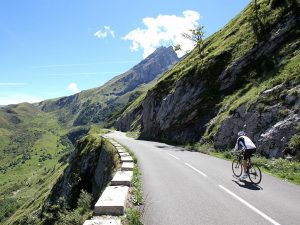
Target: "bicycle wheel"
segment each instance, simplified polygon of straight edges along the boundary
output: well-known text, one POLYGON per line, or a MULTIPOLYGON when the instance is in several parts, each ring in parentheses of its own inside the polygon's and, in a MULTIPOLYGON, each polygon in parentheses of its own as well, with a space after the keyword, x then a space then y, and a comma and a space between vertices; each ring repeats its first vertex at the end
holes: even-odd
POLYGON ((257 165, 253 165, 249 168, 249 172, 248 175, 251 182, 255 184, 259 184, 260 183, 262 178, 262 174, 260 169, 257 165))
POLYGON ((233 173, 236 177, 240 177, 242 173, 242 168, 241 161, 240 161, 236 159, 235 158, 232 162, 232 169, 233 173))

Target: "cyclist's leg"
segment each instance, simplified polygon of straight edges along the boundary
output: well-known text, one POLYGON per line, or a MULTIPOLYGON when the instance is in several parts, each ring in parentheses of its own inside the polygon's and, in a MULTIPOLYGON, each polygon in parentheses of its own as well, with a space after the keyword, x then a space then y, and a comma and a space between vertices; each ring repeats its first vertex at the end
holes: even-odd
POLYGON ((250 161, 250 159, 256 151, 256 147, 255 149, 249 149, 249 154, 248 161, 250 161))
POLYGON ((249 161, 252 154, 252 150, 250 149, 245 149, 245 151, 243 157, 243 162, 244 174, 247 174, 248 173, 247 169, 248 171, 248 164, 249 166, 248 161, 249 161))

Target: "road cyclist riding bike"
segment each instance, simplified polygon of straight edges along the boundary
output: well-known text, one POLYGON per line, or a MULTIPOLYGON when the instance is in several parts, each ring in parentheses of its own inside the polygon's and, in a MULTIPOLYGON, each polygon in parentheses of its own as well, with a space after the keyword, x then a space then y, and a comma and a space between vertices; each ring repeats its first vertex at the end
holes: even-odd
POLYGON ((235 152, 240 150, 243 151, 243 155, 242 166, 243 175, 238 179, 243 180, 247 179, 249 171, 248 172, 249 164, 247 164, 251 161, 250 157, 256 152, 256 146, 250 138, 245 135, 247 134, 243 131, 239 131, 241 132, 238 132, 238 137, 233 151, 235 152))

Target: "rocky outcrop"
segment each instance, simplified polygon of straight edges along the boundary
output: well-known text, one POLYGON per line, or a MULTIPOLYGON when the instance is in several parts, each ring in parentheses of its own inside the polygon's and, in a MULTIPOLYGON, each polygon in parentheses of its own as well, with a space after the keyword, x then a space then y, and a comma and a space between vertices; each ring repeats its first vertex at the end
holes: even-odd
POLYGON ((160 94, 153 91, 149 91, 145 99, 142 103, 142 135, 146 137, 150 137, 154 138, 157 137, 180 141, 181 140, 186 140, 196 135, 196 137, 199 135, 196 126, 200 126, 199 122, 197 121, 198 109, 197 105, 200 105, 203 100, 201 95, 205 89, 206 82, 201 82, 192 84, 183 80, 179 80, 176 84, 175 91, 164 96, 159 96, 160 94), (180 127, 182 123, 185 126, 180 127))
POLYGON ((300 121, 300 85, 293 87, 289 86, 289 84, 283 83, 265 91, 261 94, 258 101, 248 108, 245 104, 241 105, 233 112, 231 116, 222 122, 220 127, 214 138, 214 144, 216 149, 222 149, 231 148, 236 140, 238 131, 242 130, 246 131, 248 136, 252 138, 257 145, 259 153, 269 157, 277 157, 282 156, 282 152, 288 145, 291 138, 296 132, 297 125, 300 121), (269 100, 266 103, 266 99, 274 98, 273 102, 269 100))
POLYGON ((89 135, 79 140, 75 151, 69 161, 69 166, 65 170, 61 177, 53 188, 45 206, 45 210, 47 211, 47 206, 55 204, 59 198, 63 197, 68 205, 72 208, 76 206, 78 196, 82 190, 92 193, 94 198, 98 198, 101 191, 111 179, 113 170, 116 166, 117 161, 116 158, 117 154, 109 142, 99 137, 89 135))
POLYGON ((298 114, 292 114, 287 117, 287 118, 283 120, 278 122, 270 128, 265 132, 260 135, 260 139, 257 141, 259 149, 263 149, 262 153, 272 158, 282 156, 283 152, 282 151, 286 148, 288 144, 288 140, 290 140, 292 136, 296 133, 296 126, 295 126, 299 121, 300 123, 300 115, 298 114))
POLYGON ((116 128, 117 129, 124 132, 129 131, 135 131, 140 129, 141 119, 142 107, 140 104, 123 113, 117 120, 114 125, 116 128))

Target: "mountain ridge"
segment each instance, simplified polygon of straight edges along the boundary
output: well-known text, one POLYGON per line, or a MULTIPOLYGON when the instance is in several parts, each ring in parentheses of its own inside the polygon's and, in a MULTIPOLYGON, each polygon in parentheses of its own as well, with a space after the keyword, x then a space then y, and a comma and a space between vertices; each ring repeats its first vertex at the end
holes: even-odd
POLYGON ((47 100, 39 103, 39 107, 46 112, 53 112, 62 110, 67 116, 67 118, 61 118, 61 122, 67 123, 71 126, 86 125, 90 123, 102 123, 111 116, 112 112, 120 110, 127 104, 138 96, 147 84, 160 76, 179 60, 176 54, 172 48, 160 47, 151 54, 145 59, 126 72, 113 78, 103 85, 97 88, 89 89, 73 95, 52 100, 47 100))

